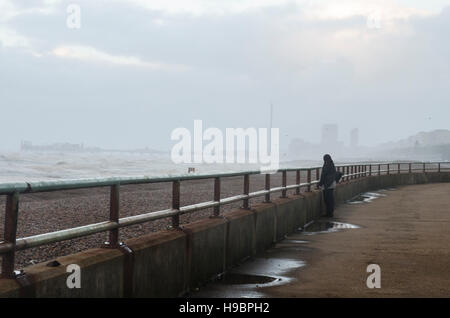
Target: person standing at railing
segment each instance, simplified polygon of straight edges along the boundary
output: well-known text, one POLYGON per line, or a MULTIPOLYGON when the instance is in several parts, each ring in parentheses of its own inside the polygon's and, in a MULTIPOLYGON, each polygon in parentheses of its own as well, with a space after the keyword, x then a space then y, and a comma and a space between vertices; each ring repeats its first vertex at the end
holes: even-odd
POLYGON ((329 154, 325 154, 323 158, 324 163, 318 186, 322 188, 323 196, 326 207, 326 217, 333 217, 334 211, 334 191, 336 184, 336 169, 333 160, 329 154))

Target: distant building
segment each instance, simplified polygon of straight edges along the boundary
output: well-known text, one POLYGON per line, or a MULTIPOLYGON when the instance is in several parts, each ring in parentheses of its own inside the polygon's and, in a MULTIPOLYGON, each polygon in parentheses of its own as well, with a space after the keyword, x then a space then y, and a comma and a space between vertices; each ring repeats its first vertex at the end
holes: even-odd
POLYGON ((81 144, 61 143, 56 143, 48 145, 33 145, 32 142, 28 141, 21 141, 21 150, 24 151, 63 151, 76 152, 83 151, 85 145, 81 144))
POLYGON ((359 129, 357 128, 355 128, 351 130, 350 135, 350 147, 354 149, 358 147, 359 143, 359 129))
POLYGON ((332 146, 338 144, 338 125, 336 124, 326 124, 322 126, 322 135, 321 144, 325 146, 332 146))
POLYGON ((28 150, 32 148, 33 147, 32 142, 28 141, 21 141, 21 150, 28 150))
POLYGON ((348 151, 343 142, 338 140, 339 135, 338 132, 338 124, 326 124, 322 126, 320 143, 314 143, 308 142, 300 138, 295 138, 290 141, 288 148, 289 158, 292 159, 317 160, 321 158, 325 153, 332 155, 333 158, 337 158, 348 155, 348 151))

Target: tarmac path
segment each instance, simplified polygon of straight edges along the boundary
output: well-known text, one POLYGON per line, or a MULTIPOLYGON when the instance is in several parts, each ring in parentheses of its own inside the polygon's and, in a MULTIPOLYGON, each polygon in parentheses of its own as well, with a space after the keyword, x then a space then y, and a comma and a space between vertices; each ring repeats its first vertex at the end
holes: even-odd
POLYGON ((378 194, 387 194, 368 203, 354 204, 342 204, 337 207, 333 221, 349 223, 361 227, 356 229, 350 229, 329 233, 321 233, 314 235, 295 234, 288 239, 308 240, 307 248, 295 253, 308 265, 298 268, 289 274, 294 280, 286 284, 261 289, 265 297, 450 297, 450 184, 445 183, 403 186, 378 194), (380 266, 381 288, 370 289, 366 285, 366 281, 370 274, 366 271, 369 264, 376 264, 380 266))

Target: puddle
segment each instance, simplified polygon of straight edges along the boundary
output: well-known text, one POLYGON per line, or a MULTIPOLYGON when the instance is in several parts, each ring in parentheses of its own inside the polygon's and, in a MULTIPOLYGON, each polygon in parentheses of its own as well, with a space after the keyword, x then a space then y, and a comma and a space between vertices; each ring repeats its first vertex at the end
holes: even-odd
POLYGON ((308 251, 307 244, 309 240, 303 240, 303 235, 311 235, 319 233, 327 233, 339 231, 343 229, 354 229, 360 227, 352 224, 339 222, 318 220, 306 224, 304 228, 300 228, 297 232, 285 237, 285 239, 279 242, 272 248, 268 250, 261 256, 246 260, 245 262, 224 274, 216 280, 198 289, 188 296, 192 298, 262 298, 268 296, 264 292, 265 288, 282 285, 294 282, 296 279, 293 274, 294 271, 305 266, 306 262, 300 259, 302 256, 302 251, 308 251), (293 247, 297 249, 294 253, 292 250, 293 247))
MULTIPOLYGON (((256 258, 249 260, 225 274, 214 282, 207 285, 190 296, 196 298, 213 297, 226 298, 230 297, 234 298, 238 297, 247 298, 257 298, 266 297, 261 288, 285 284, 293 281, 295 279, 288 276, 289 272, 306 265, 306 263, 300 260, 280 258, 256 258)), ((277 252, 284 249, 273 249, 277 252)))
POLYGON ((287 272, 291 270, 305 266, 305 262, 299 260, 279 258, 257 258, 248 261, 237 268, 232 272, 236 273, 269 276, 279 278, 287 272))
POLYGON ((270 283, 278 279, 278 278, 266 276, 235 273, 228 273, 224 275, 219 279, 216 281, 222 284, 233 285, 239 285, 256 284, 258 285, 270 283))
POLYGON ((309 243, 309 241, 303 240, 287 239, 286 239, 282 241, 282 243, 287 244, 304 244, 309 243))
POLYGON ((307 224, 302 232, 302 234, 307 235, 312 235, 322 233, 327 233, 336 232, 343 229, 353 229, 360 228, 359 226, 347 223, 336 222, 326 221, 314 221, 314 222, 307 224))
MULTIPOLYGON (((361 194, 351 199, 346 202, 348 204, 352 204, 369 203, 378 198, 387 196, 385 194, 377 192, 367 192, 362 194, 361 194)), ((389 190, 384 190, 387 191, 389 190)))

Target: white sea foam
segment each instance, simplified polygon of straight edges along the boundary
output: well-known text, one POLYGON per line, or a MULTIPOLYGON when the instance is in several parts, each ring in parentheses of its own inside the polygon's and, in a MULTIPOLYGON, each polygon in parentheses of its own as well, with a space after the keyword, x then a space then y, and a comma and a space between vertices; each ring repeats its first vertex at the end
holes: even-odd
POLYGON ((0 182, 23 182, 91 178, 116 176, 120 177, 131 176, 150 176, 177 175, 186 174, 189 167, 194 167, 197 174, 252 170, 259 170, 259 165, 240 164, 173 164, 169 155, 144 153, 104 152, 95 153, 57 152, 45 152, 21 151, 19 152, 0 152, 0 182))
MULTIPOLYGON (((105 177, 121 177, 144 176, 153 177, 171 175, 183 175, 187 173, 189 167, 195 167, 195 174, 202 174, 253 170, 258 171, 260 167, 256 164, 175 164, 170 159, 170 155, 145 153, 107 152, 90 153, 86 152, 55 152, 20 151, 16 152, 0 152, 0 182, 25 182, 105 177)), ((319 162, 303 161, 301 162, 282 163, 280 167, 296 166, 306 167, 319 164, 319 162)))

